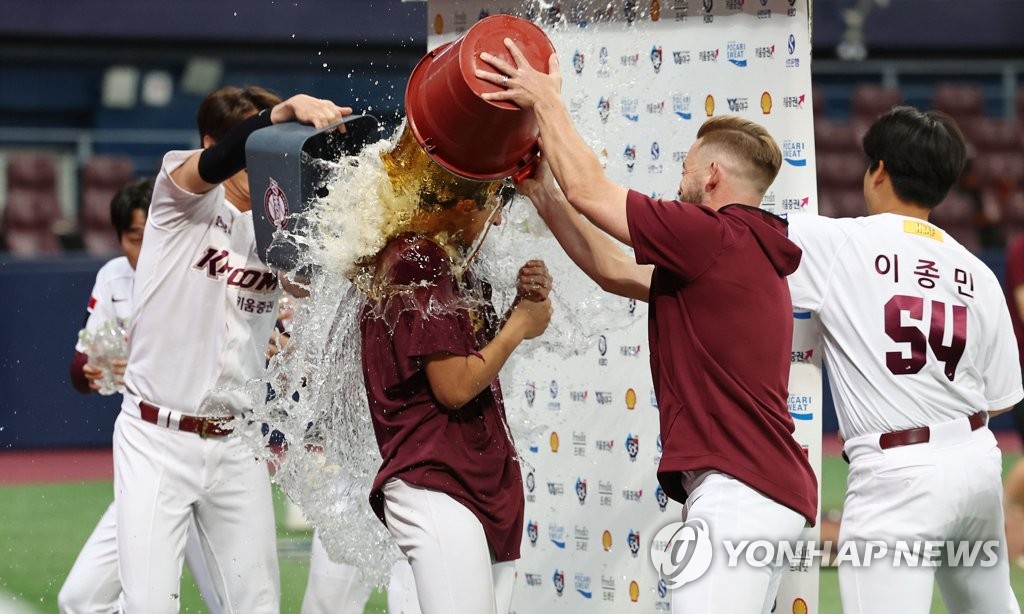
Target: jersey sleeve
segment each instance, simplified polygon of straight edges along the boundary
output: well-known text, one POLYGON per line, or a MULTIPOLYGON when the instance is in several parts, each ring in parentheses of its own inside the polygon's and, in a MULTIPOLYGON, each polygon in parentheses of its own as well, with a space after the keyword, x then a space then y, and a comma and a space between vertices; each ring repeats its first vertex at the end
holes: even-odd
MULTIPOLYGON (((105 266, 98 273, 87 304, 87 314, 84 329, 93 334, 104 322, 116 319, 116 313, 113 308, 110 289, 105 266)), ((75 348, 77 352, 86 353, 86 349, 81 342, 77 340, 75 348)))
POLYGON ((833 267, 840 249, 846 238, 846 232, 832 219, 809 215, 793 215, 788 218, 788 236, 803 252, 799 267, 787 278, 794 307, 816 312, 820 311, 828 294, 833 267))
POLYGON ((223 187, 218 186, 204 194, 196 194, 188 191, 176 184, 171 176, 172 172, 178 168, 197 151, 171 151, 164 156, 162 166, 154 185, 153 195, 147 223, 161 229, 172 230, 195 220, 210 220, 216 213, 217 207, 223 199, 223 187))
POLYGON ((657 200, 630 189, 627 198, 627 224, 637 264, 651 264, 668 269, 686 280, 693 280, 710 267, 723 248, 725 231, 724 224, 716 211, 696 204, 657 200))
POLYGON ((983 376, 985 388, 984 394, 988 405, 987 410, 1001 410, 1012 406, 1024 398, 1019 355, 1008 306, 1004 300, 997 279, 990 273, 988 299, 993 311, 991 319, 993 323, 988 327, 989 337, 983 355, 986 360, 983 370, 983 376))
POLYGON ((425 241, 403 251, 389 272, 389 279, 395 291, 387 304, 385 317, 394 323, 391 340, 400 380, 405 382, 423 368, 422 357, 438 354, 466 356, 476 353, 474 336, 468 325, 469 320, 467 306, 457 290, 456 282, 447 256, 441 248, 430 242, 425 241))

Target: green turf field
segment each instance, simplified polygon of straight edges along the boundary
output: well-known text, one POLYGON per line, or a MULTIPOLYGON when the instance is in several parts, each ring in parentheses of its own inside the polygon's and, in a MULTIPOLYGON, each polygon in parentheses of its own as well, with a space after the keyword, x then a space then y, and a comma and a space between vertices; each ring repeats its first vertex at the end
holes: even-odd
MULTIPOLYGON (((61 584, 79 549, 112 499, 111 482, 89 482, 77 484, 54 484, 0 487, 0 553, 0 591, 36 612, 56 612, 56 597, 61 584)), ((298 613, 307 578, 310 533, 280 530, 279 536, 282 600, 282 613, 298 613)), ((825 458, 822 501, 824 509, 841 508, 845 488, 846 464, 838 458, 825 458)), ((824 569, 821 576, 821 614, 841 614, 835 569, 824 569)), ((185 578, 182 594, 182 612, 200 613, 205 610, 190 578, 185 578)), ((375 592, 366 606, 365 614, 384 614, 387 610, 385 596, 375 592)), ((1011 581, 1018 596, 1024 597, 1024 571, 1014 568, 1011 581)), ((936 591, 932 613, 945 613, 936 591)), ((283 516, 283 496, 276 492, 278 519, 283 516)), ((1008 456, 1004 459, 1004 468, 1008 468, 1017 458, 1008 456)), ((0 601, 0 611, 4 611, 4 604, 0 601)))

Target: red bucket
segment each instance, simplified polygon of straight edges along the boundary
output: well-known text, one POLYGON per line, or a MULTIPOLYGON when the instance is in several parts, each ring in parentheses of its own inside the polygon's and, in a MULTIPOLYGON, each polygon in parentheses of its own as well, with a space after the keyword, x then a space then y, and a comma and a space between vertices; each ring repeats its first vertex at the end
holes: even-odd
POLYGON ((511 103, 486 101, 480 95, 503 88, 477 78, 474 73, 477 68, 494 72, 493 68, 478 58, 484 51, 515 65, 503 41, 506 37, 515 41, 533 68, 546 72, 549 58, 555 51, 551 42, 542 30, 531 22, 508 15, 495 15, 477 22, 462 37, 431 52, 418 63, 410 76, 405 99, 408 122, 418 142, 436 162, 454 174, 471 180, 488 181, 512 176, 529 165, 537 155, 539 130, 533 110, 524 110, 511 103))

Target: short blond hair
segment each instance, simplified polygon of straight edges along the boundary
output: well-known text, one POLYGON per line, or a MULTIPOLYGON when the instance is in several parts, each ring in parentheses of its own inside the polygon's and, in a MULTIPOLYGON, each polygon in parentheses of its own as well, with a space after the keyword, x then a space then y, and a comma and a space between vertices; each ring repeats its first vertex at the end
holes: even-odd
POLYGON ((782 161, 782 153, 776 141, 763 126, 751 121, 735 115, 727 115, 708 119, 698 131, 697 138, 701 140, 701 147, 712 147, 733 155, 739 161, 748 164, 752 174, 750 178, 753 185, 761 192, 765 192, 774 180, 780 169, 782 161))

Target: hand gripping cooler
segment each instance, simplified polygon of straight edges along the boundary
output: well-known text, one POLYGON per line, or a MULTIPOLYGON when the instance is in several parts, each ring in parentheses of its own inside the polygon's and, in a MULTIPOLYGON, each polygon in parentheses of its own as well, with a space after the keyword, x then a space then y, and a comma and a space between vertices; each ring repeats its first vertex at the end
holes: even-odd
POLYGON ((328 167, 315 161, 337 162, 343 155, 354 155, 365 145, 379 138, 380 129, 376 118, 368 115, 354 115, 344 118, 345 133, 337 132, 338 123, 320 129, 293 122, 278 124, 258 130, 250 135, 246 143, 246 156, 252 212, 254 223, 258 255, 265 264, 279 270, 293 270, 298 263, 302 247, 292 236, 303 236, 305 223, 294 216, 307 210, 313 200, 328 195, 328 167))

